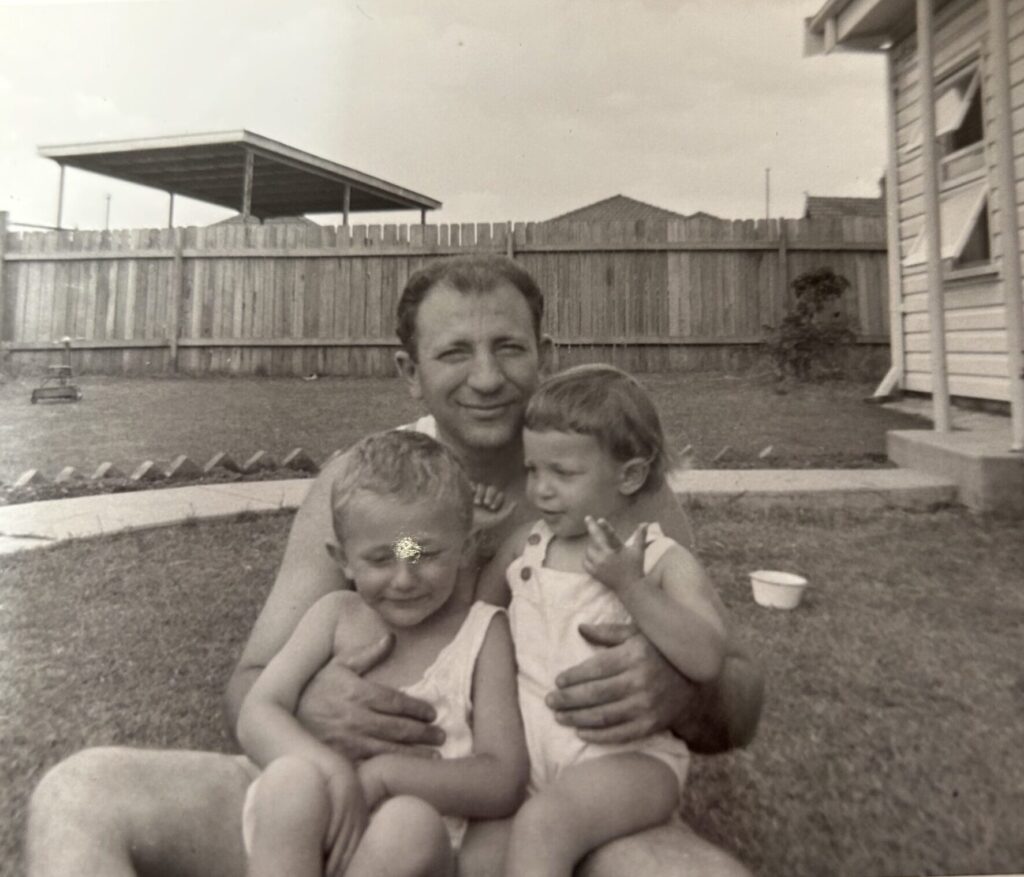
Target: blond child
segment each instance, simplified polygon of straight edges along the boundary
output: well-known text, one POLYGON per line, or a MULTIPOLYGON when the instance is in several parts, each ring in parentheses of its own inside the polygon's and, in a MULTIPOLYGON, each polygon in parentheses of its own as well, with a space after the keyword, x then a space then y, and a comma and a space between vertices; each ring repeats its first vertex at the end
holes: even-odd
POLYGON ((495 818, 513 813, 521 800, 527 777, 526 751, 516 697, 515 666, 507 616, 500 608, 473 601, 472 528, 474 493, 456 457, 433 439, 412 431, 393 431, 368 437, 355 446, 332 486, 331 505, 337 545, 328 546, 355 590, 329 593, 310 608, 288 641, 255 682, 239 714, 238 737, 247 754, 264 769, 247 794, 242 823, 251 876, 408 875, 451 873, 467 818, 495 818), (348 653, 389 633, 395 640, 389 656, 366 674, 368 678, 430 702, 447 737, 438 759, 386 753, 356 765, 305 731, 294 714, 305 685, 335 656, 335 642, 348 653))
POLYGON ((660 488, 665 476, 666 444, 656 409, 637 380, 611 366, 583 366, 558 374, 542 384, 528 405, 523 433, 528 497, 542 518, 515 531, 480 577, 477 596, 509 607, 512 634, 519 662, 518 689, 531 763, 530 797, 512 821, 506 863, 508 875, 568 875, 587 853, 612 839, 667 822, 676 812, 689 761, 686 745, 666 731, 620 746, 586 743, 572 727, 559 725, 545 700, 560 672, 581 662, 596 651, 578 632, 579 624, 610 622, 634 623, 681 673, 698 683, 716 678, 724 658, 726 638, 724 611, 698 561, 685 549, 662 534, 657 524, 636 520, 632 507, 643 492, 660 488), (634 534, 624 544, 618 533, 634 534))

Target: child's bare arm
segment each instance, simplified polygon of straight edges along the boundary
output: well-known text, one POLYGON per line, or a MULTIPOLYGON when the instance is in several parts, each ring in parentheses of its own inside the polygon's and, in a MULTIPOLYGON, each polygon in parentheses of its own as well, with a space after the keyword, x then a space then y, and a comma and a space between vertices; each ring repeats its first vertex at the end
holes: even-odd
POLYGON ((518 703, 514 654, 507 616, 500 614, 493 618, 478 657, 473 678, 473 754, 464 758, 427 760, 396 754, 385 754, 364 762, 360 769, 360 777, 370 800, 402 794, 414 795, 430 803, 442 813, 482 819, 509 816, 523 800, 529 769, 525 740, 518 703))
POLYGON ((353 593, 339 591, 324 596, 309 608, 282 649, 275 655, 254 683, 242 704, 238 720, 237 736, 247 755, 262 766, 283 755, 300 755, 320 765, 328 775, 347 765, 343 758, 318 740, 297 721, 295 711, 303 690, 310 680, 331 659, 336 626, 346 604, 359 599, 353 593))
POLYGON ((681 546, 674 546, 664 553, 647 577, 643 572, 643 548, 647 525, 640 527, 633 545, 624 545, 607 522, 588 519, 589 541, 585 564, 589 572, 617 593, 641 630, 681 673, 698 683, 714 680, 719 675, 726 652, 726 631, 725 622, 708 576, 694 556, 681 546))

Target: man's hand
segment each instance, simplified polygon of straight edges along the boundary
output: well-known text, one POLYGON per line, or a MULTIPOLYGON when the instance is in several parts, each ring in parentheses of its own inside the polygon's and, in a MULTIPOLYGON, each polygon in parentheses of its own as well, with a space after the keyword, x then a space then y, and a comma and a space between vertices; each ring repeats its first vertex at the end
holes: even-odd
POLYGON ((693 699, 698 690, 691 682, 679 674, 632 624, 579 625, 580 634, 590 642, 607 648, 578 665, 563 672, 555 679, 558 689, 547 696, 546 704, 555 711, 558 723, 575 727, 581 739, 597 743, 626 743, 668 728, 693 699))
POLYGON ((597 520, 587 515, 585 521, 588 532, 588 538, 583 561, 584 570, 617 594, 629 584, 639 581, 644 575, 643 565, 644 553, 648 524, 641 524, 630 539, 628 544, 624 544, 610 523, 603 518, 597 520))
POLYGON ((314 676, 304 690, 298 706, 297 719, 319 740, 356 761, 387 752, 398 752, 429 757, 436 754, 433 748, 444 741, 444 731, 431 724, 436 717, 433 707, 425 702, 388 687, 364 680, 360 676, 385 658, 393 648, 393 637, 389 634, 344 660, 337 656, 314 676))

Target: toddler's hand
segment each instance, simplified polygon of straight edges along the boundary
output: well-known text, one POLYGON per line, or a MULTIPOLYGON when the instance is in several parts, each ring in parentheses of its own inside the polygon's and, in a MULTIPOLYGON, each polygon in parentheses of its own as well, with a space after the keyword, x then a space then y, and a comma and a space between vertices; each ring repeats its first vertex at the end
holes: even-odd
POLYGON ((604 518, 596 520, 588 515, 585 520, 589 536, 583 562, 585 570, 603 584, 616 592, 631 583, 642 579, 644 575, 643 566, 644 549, 648 524, 641 524, 631 538, 631 544, 624 544, 610 524, 604 518))

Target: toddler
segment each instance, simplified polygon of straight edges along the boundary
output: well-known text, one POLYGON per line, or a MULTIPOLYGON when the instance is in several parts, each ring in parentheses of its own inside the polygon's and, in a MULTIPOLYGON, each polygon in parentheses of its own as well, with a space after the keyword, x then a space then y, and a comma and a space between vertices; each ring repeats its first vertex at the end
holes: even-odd
POLYGON ((516 696, 515 664, 507 616, 499 607, 473 601, 472 538, 473 490, 457 459, 435 440, 414 431, 392 431, 367 437, 348 453, 348 463, 332 485, 331 505, 337 545, 327 546, 356 590, 331 592, 314 604, 252 687, 239 715, 238 738, 247 754, 264 769, 247 794, 242 820, 251 876, 450 874, 467 818, 495 818, 512 814, 522 799, 527 777, 526 750, 516 696), (382 754, 355 765, 307 732, 294 716, 303 688, 343 645, 347 653, 386 634, 394 635, 394 650, 365 676, 432 703, 446 737, 439 760, 399 754, 382 754))
POLYGON ((656 410, 638 381, 616 368, 598 365, 573 368, 544 381, 527 406, 523 436, 528 498, 542 518, 514 532, 481 576, 477 596, 507 606, 518 660, 518 689, 530 759, 530 798, 512 821, 506 868, 507 875, 568 875, 587 853, 612 839, 667 822, 677 809, 689 759, 685 744, 665 731, 625 745, 592 744, 581 740, 573 728, 559 725, 543 698, 555 688, 555 676, 596 652, 577 631, 580 623, 633 622, 678 671, 698 683, 716 678, 724 658, 726 630, 718 599, 697 560, 656 525, 635 520, 632 508, 638 497, 664 483, 666 444, 656 410), (633 532, 624 544, 617 534, 633 532))

